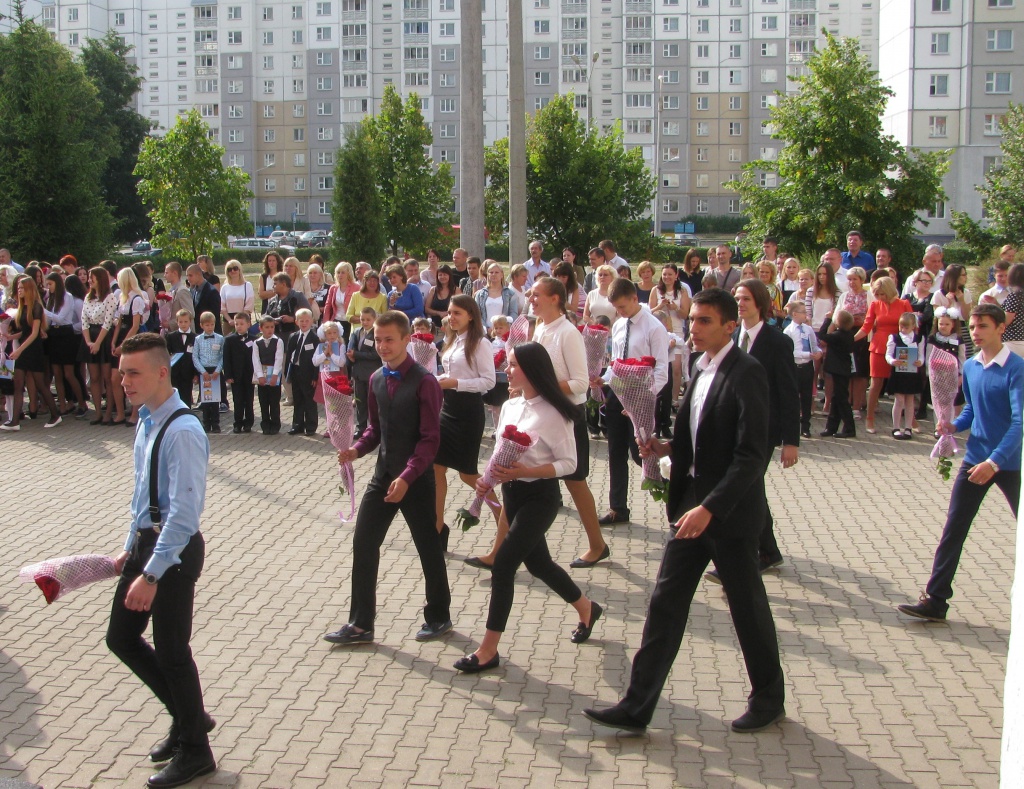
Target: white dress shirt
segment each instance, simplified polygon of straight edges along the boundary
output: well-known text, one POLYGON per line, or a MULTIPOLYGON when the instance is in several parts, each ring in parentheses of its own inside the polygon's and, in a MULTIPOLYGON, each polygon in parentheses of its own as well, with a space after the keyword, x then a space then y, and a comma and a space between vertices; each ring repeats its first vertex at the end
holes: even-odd
POLYGON ((551 359, 558 381, 567 381, 571 393, 567 396, 577 405, 585 403, 589 386, 588 370, 584 340, 579 330, 562 315, 549 324, 539 322, 535 330, 533 341, 545 347, 551 359))
POLYGON ((550 276, 551 272, 550 265, 542 259, 534 266, 532 258, 524 262, 527 273, 527 278, 524 287, 527 289, 531 288, 536 278, 546 275, 550 276))
MULTIPOLYGON (((533 442, 518 462, 527 467, 535 467, 550 464, 554 465, 555 477, 563 477, 576 471, 577 459, 573 423, 567 420, 549 403, 540 396, 528 400, 521 396, 509 400, 502 406, 497 432, 499 436, 507 425, 514 425, 516 429, 529 435, 533 442)), ((525 482, 533 481, 539 478, 524 477, 519 480, 525 482)))
POLYGON ((494 388, 496 380, 492 351, 489 343, 482 339, 478 344, 471 365, 467 356, 465 344, 466 332, 462 332, 442 354, 441 361, 443 373, 437 377, 439 381, 452 378, 457 380, 456 391, 463 392, 485 393, 494 388))
POLYGON ((743 340, 745 334, 748 338, 745 349, 749 352, 757 338, 761 329, 764 325, 763 321, 758 321, 756 324, 748 329, 741 327, 739 331, 738 339, 741 350, 744 346, 743 340))
POLYGON ((794 362, 799 365, 813 361, 812 354, 818 347, 818 339, 808 323, 799 324, 791 322, 783 331, 794 342, 794 362))
MULTIPOLYGON (((625 347, 627 319, 620 317, 612 326, 612 359, 652 357, 656 360, 652 390, 656 396, 668 381, 669 358, 668 333, 663 324, 648 310, 641 309, 627 321, 632 324, 629 330, 629 347, 625 347)), ((605 380, 610 381, 612 373, 610 364, 605 373, 605 380)))
MULTIPOLYGON (((703 407, 715 376, 724 358, 736 344, 730 339, 726 344, 713 358, 709 359, 707 353, 703 353, 695 364, 695 376, 691 383, 693 392, 690 403, 690 419, 689 430, 694 459, 696 452, 696 437, 703 407)), ((689 474, 695 477, 695 466, 691 464, 689 474)))

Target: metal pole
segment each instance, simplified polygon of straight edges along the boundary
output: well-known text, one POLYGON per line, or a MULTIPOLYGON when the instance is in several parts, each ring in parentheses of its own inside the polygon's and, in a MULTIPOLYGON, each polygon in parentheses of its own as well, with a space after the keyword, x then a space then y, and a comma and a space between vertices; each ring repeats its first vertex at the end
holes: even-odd
POLYGON ((482 14, 482 0, 461 0, 460 122, 461 132, 460 184, 460 246, 481 257, 485 257, 484 162, 482 14))
POLYGON ((508 0, 509 30, 509 249, 510 263, 525 260, 528 255, 526 181, 526 119, 523 21, 522 0, 508 0))
POLYGON ((654 220, 654 236, 661 236, 659 221, 660 201, 659 197, 661 184, 660 174, 661 156, 660 146, 661 134, 661 117, 662 109, 664 77, 660 74, 657 78, 658 86, 656 97, 657 103, 655 114, 655 135, 654 168, 656 179, 653 216, 654 220))

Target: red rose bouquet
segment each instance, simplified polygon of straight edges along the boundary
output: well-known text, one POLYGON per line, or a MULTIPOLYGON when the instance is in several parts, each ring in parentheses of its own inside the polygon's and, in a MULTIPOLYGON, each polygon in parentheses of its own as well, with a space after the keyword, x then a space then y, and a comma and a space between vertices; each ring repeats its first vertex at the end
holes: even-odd
MULTIPOLYGON (((336 372, 321 372, 321 387, 323 392, 327 425, 332 445, 340 451, 351 448, 354 426, 354 390, 350 381, 346 375, 336 372)), ((354 469, 350 461, 340 465, 339 470, 341 481, 339 491, 343 496, 346 492, 349 497, 349 511, 347 517, 339 510, 339 517, 343 523, 354 517, 355 507, 354 469)))
POLYGON ((48 605, 69 592, 97 581, 117 577, 114 561, 111 557, 99 554, 88 554, 48 560, 25 567, 19 573, 19 578, 25 582, 35 582, 42 592, 48 605))
POLYGON ((422 366, 432 374, 436 374, 437 368, 437 348, 434 344, 435 337, 431 333, 412 333, 409 344, 409 351, 416 363, 422 366))
MULTIPOLYGON (((510 467, 519 461, 534 441, 528 434, 521 432, 513 425, 506 425, 502 433, 498 436, 494 452, 480 480, 483 485, 493 489, 496 483, 493 477, 493 472, 496 467, 510 467)), ((465 531, 480 523, 480 516, 486 496, 477 495, 469 506, 458 510, 456 522, 465 531)), ((497 502, 491 500, 487 502, 496 506, 497 502)))
POLYGON ((171 319, 171 303, 174 297, 170 294, 165 292, 161 292, 156 295, 159 319, 161 326, 167 325, 171 319))
POLYGON ((497 372, 504 372, 507 368, 508 361, 507 360, 507 353, 504 348, 500 348, 493 356, 494 365, 497 372))
MULTIPOLYGON (((646 356, 639 359, 630 359, 613 360, 611 365, 613 374, 609 385, 622 404, 624 413, 628 415, 633 425, 638 444, 644 444, 653 437, 655 426, 655 412, 656 394, 652 391, 656 359, 646 356)), ((656 501, 667 501, 668 483, 661 474, 658 457, 651 455, 643 460, 644 481, 641 486, 643 490, 648 490, 656 501)))
MULTIPOLYGON (((959 361, 952 353, 933 347, 928 364, 928 371, 931 388, 932 405, 936 416, 936 425, 943 421, 952 422, 955 417, 955 408, 954 404, 959 387, 959 361)), ((930 455, 936 462, 937 473, 945 480, 949 480, 952 467, 952 458, 959 450, 953 435, 940 435, 930 455)))

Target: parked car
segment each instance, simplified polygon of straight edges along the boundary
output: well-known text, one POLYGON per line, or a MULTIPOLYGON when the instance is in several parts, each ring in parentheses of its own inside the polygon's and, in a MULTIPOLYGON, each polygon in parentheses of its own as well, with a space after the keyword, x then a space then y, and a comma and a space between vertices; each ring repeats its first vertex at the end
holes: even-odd
POLYGON ((321 230, 309 230, 300 235, 296 246, 300 248, 311 247, 325 247, 329 245, 330 241, 327 231, 321 230))
POLYGON ((253 248, 277 249, 278 245, 270 239, 264 238, 236 238, 231 245, 232 248, 246 249, 253 248))
POLYGON ((162 249, 153 247, 149 241, 139 241, 132 245, 132 249, 130 253, 126 253, 130 256, 141 257, 157 256, 161 254, 162 249))
POLYGON ((697 247, 701 245, 700 239, 696 235, 688 234, 676 234, 673 243, 678 246, 697 247))
POLYGON ((288 245, 294 247, 296 246, 299 239, 300 238, 291 232, 280 230, 276 230, 270 233, 268 238, 278 245, 288 245))

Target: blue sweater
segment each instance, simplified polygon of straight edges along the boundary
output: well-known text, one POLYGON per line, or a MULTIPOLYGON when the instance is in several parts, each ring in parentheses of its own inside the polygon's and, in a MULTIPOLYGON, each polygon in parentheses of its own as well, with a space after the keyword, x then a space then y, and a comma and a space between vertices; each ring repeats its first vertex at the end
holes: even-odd
POLYGON ((390 309, 397 310, 404 312, 410 320, 424 316, 422 293, 417 285, 413 284, 407 286, 390 309))
POLYGON ((1011 352, 1003 365, 993 364, 986 369, 981 362, 980 353, 968 360, 963 367, 963 390, 967 405, 954 423, 955 430, 972 429, 966 445, 965 464, 975 465, 990 458, 1003 470, 1021 470, 1021 462, 1024 398, 1024 359, 1011 352))

